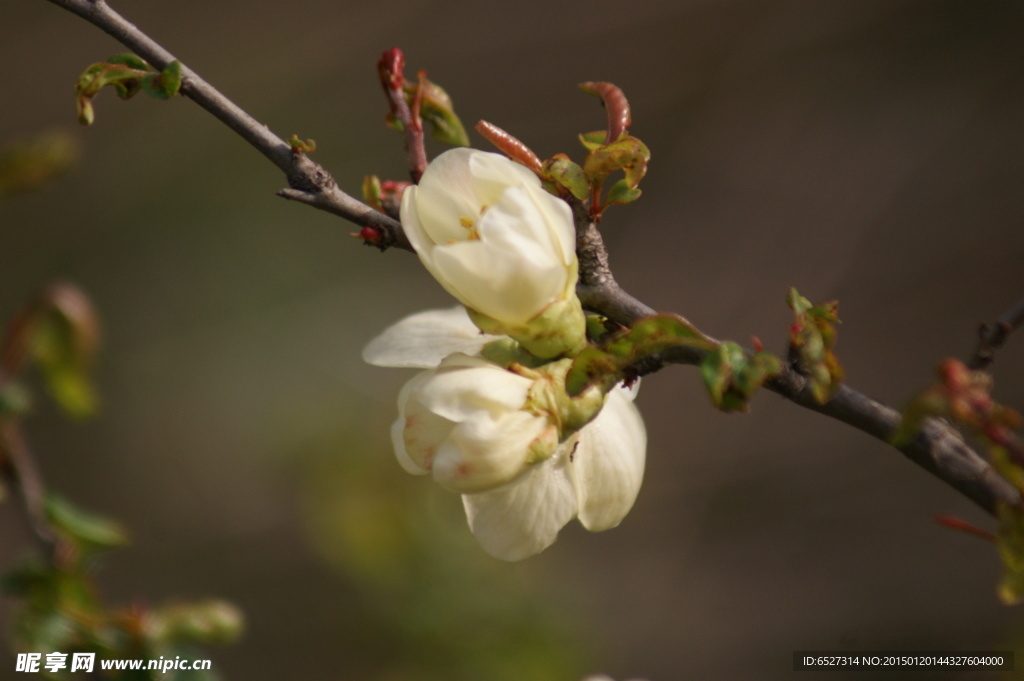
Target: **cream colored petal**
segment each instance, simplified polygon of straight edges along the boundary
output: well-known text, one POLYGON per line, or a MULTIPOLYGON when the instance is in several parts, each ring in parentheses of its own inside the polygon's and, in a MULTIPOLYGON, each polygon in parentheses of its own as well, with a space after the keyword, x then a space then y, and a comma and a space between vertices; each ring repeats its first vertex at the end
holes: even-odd
POLYGON ((469 157, 469 165, 474 194, 484 203, 488 205, 493 205, 498 202, 503 191, 510 186, 523 185, 540 188, 541 184, 540 180, 532 171, 500 154, 484 152, 477 152, 469 157))
POLYGON ((454 422, 461 422, 480 411, 485 411, 495 415, 519 410, 525 403, 532 381, 482 359, 458 354, 447 357, 435 374, 421 385, 415 398, 433 412, 454 422))
POLYGON ((547 419, 524 412, 512 412, 496 418, 484 412, 477 412, 471 417, 458 424, 438 450, 433 462, 434 480, 451 491, 466 493, 480 492, 493 489, 512 481, 526 470, 528 450, 533 441, 540 436, 547 426, 547 419))
POLYGON ((492 556, 507 561, 521 560, 542 551, 555 541, 560 530, 576 513, 577 504, 574 490, 565 467, 566 457, 556 455, 534 466, 518 480, 503 488, 485 493, 464 495, 463 500, 470 528, 481 547, 492 556))
POLYGON ((515 188, 506 192, 502 202, 490 209, 479 224, 480 240, 440 246, 433 251, 433 267, 447 290, 472 309, 508 324, 525 324, 550 303, 561 296, 569 284, 570 273, 562 263, 561 256, 551 245, 551 237, 544 225, 544 218, 539 214, 522 188, 515 188), (537 225, 541 225, 539 233, 534 233, 537 225))
POLYGON ((641 485, 645 465, 646 447, 646 432, 641 415, 625 389, 616 389, 609 393, 605 406, 595 419, 580 432, 580 444, 573 456, 570 466, 579 501, 579 521, 590 531, 600 531, 617 526, 633 506, 641 485))
POLYGON ((552 195, 539 186, 524 188, 528 196, 535 203, 538 212, 545 217, 552 245, 561 256, 562 265, 569 266, 576 258, 576 238, 575 225, 570 208, 566 202, 552 195))
POLYGON ((365 362, 378 366, 395 367, 430 368, 437 367, 445 357, 453 353, 477 354, 485 344, 501 337, 481 333, 469 318, 462 305, 450 309, 425 311, 408 316, 391 326, 371 341, 364 349, 362 355, 365 362))
POLYGON ((430 470, 435 455, 440 445, 449 435, 455 424, 432 413, 423 406, 416 398, 418 392, 434 375, 436 371, 425 371, 418 374, 405 384, 400 392, 398 400, 399 415, 391 428, 392 443, 398 460, 405 470, 414 474, 423 474, 430 470))
MULTIPOLYGON (((479 216, 482 203, 476 194, 470 167, 471 157, 484 152, 463 148, 450 150, 440 155, 431 162, 411 198, 415 203, 416 218, 430 241, 438 245, 467 238, 468 230, 461 222, 461 218, 475 219, 479 216)), ((411 204, 407 204, 404 195, 400 216, 404 226, 411 204)))

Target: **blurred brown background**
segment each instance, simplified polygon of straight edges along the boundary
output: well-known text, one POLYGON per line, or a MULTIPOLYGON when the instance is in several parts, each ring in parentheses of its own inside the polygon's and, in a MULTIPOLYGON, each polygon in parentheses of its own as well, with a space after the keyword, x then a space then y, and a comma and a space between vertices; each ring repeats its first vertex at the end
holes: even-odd
MULTIPOLYGON (((600 670, 620 679, 788 679, 796 649, 1024 650, 1024 618, 995 601, 998 562, 990 546, 932 523, 937 511, 991 524, 972 504, 866 435, 763 394, 747 416, 715 413, 692 368, 676 368, 645 380, 640 399, 650 436, 646 482, 635 508, 620 528, 594 536, 572 524, 549 551, 522 564, 499 564, 471 545, 456 497, 406 475, 393 460, 386 434, 405 372, 363 366, 358 351, 374 334, 407 312, 451 304, 410 254, 362 249, 339 219, 273 197, 284 180, 272 166, 188 100, 122 102, 104 91, 92 129, 76 128, 71 87, 84 66, 124 50, 95 28, 43 0, 8 2, 0 32, 0 143, 60 126, 81 142, 81 162, 43 190, 0 202, 0 314, 6 320, 40 285, 55 278, 74 279, 95 299, 106 325, 99 379, 104 412, 90 423, 68 423, 43 403, 28 429, 49 484, 91 510, 121 519, 132 530, 133 546, 110 555, 100 574, 107 595, 117 602, 214 595, 231 599, 247 613, 249 629, 242 643, 212 654, 227 679, 573 679, 600 670)), ((782 350, 789 318, 783 295, 790 284, 815 301, 838 298, 843 322, 838 349, 851 384, 895 406, 929 381, 939 358, 969 354, 977 322, 994 318, 1024 293, 1024 20, 1021 3, 980 0, 733 0, 559 3, 408 0, 389 4, 317 0, 224 2, 119 0, 115 7, 280 135, 316 138, 316 157, 353 193, 366 173, 404 178, 402 140, 381 124, 386 108, 374 74, 380 51, 396 45, 451 93, 467 126, 484 117, 525 140, 544 158, 560 151, 581 156, 575 133, 603 127, 603 111, 575 83, 608 79, 626 90, 638 135, 654 153, 640 202, 608 212, 603 229, 623 286, 657 308, 682 312, 711 334, 782 350)), ((1024 340, 1014 337, 995 363, 998 398, 1024 408, 1024 340)), ((0 508, 0 556, 6 564, 26 547, 9 509, 0 508)), ((915 679, 953 677, 919 671, 915 679)))

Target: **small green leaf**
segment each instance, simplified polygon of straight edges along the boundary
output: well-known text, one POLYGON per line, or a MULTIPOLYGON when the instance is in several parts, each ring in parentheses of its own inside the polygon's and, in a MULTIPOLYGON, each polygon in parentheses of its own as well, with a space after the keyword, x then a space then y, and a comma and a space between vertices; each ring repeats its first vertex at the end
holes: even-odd
POLYGON ((368 205, 379 211, 383 210, 381 198, 381 184, 377 175, 368 175, 364 177, 362 185, 362 193, 364 202, 368 205))
POLYGON ((121 546, 127 543, 127 537, 122 527, 114 521, 84 512, 62 498, 49 494, 45 501, 47 515, 54 529, 71 540, 86 547, 105 548, 121 546))
POLYGON ((712 400, 716 407, 727 412, 749 410, 749 399, 766 381, 780 372, 782 367, 781 359, 764 351, 749 354, 739 345, 728 340, 710 352, 700 366, 700 370, 712 400))
POLYGON ((607 135, 607 131, 603 130, 580 133, 579 138, 582 145, 589 151, 595 150, 605 145, 607 135))
POLYGON ((98 346, 99 328, 98 318, 88 298, 78 289, 69 285, 50 286, 44 294, 39 308, 32 320, 29 347, 30 354, 43 375, 50 393, 60 406, 73 416, 82 417, 91 415, 96 409, 97 401, 91 378, 91 372, 98 346))
POLYGON ((630 136, 624 136, 618 140, 591 150, 584 162, 584 170, 588 178, 595 183, 600 183, 613 172, 620 170, 624 171, 628 187, 635 188, 646 172, 647 164, 650 158, 650 153, 646 146, 637 138, 630 136))
POLYGON ((153 638, 165 644, 210 644, 221 645, 230 643, 238 639, 244 627, 244 618, 240 610, 232 604, 222 600, 209 600, 192 603, 177 603, 164 606, 150 613, 150 625, 153 638))
POLYGON ((0 197, 32 191, 41 187, 62 174, 76 162, 79 155, 79 144, 77 139, 66 131, 57 129, 39 133, 25 139, 19 140, 0 150, 0 197))
POLYGON ((1008 605, 1016 605, 1024 602, 1024 511, 1020 507, 1000 504, 998 508, 999 527, 997 533, 997 544, 1003 567, 1003 572, 998 588, 999 600, 1008 605))
POLYGON ((582 201, 590 195, 590 186, 582 168, 571 160, 564 154, 558 154, 543 162, 542 169, 544 177, 564 187, 576 198, 582 201))
POLYGON ((620 380, 633 378, 642 362, 651 360, 653 356, 674 347, 689 347, 710 350, 716 346, 715 342, 709 339, 683 318, 668 314, 662 314, 641 319, 631 328, 618 333, 610 334, 608 340, 600 347, 588 346, 575 359, 566 377, 566 389, 570 396, 578 395, 591 386, 598 385, 609 388, 620 380))
POLYGON ((136 55, 131 53, 120 53, 107 59, 106 63, 111 64, 119 64, 141 71, 150 71, 152 70, 148 63, 136 55))
POLYGON ((638 199, 642 193, 640 189, 635 187, 630 188, 627 180, 623 178, 614 183, 610 188, 604 201, 604 205, 628 204, 638 199))
MULTIPOLYGON (((419 89, 420 101, 420 116, 431 124, 433 137, 441 142, 454 146, 469 146, 469 138, 461 121, 455 113, 452 101, 446 91, 437 84, 423 78, 420 83, 406 82, 404 86, 404 94, 411 107, 419 89)), ((400 124, 394 127, 401 128, 400 124)))
POLYGON ((291 146, 293 153, 300 154, 306 154, 313 153, 316 149, 317 146, 315 140, 311 139, 302 140, 294 133, 289 140, 289 145, 291 146))
POLYGON ((173 61, 160 73, 151 74, 142 79, 141 86, 146 93, 158 99, 167 100, 177 94, 181 84, 181 64, 177 61, 173 61))
POLYGON ((113 86, 121 99, 129 99, 142 90, 159 99, 166 100, 178 93, 182 84, 181 63, 173 60, 163 71, 157 73, 143 60, 132 54, 120 54, 112 57, 106 62, 101 62, 90 65, 79 77, 75 85, 76 101, 79 121, 85 125, 92 125, 95 117, 92 100, 104 86, 113 86))
POLYGON ((170 98, 179 92, 182 82, 181 63, 174 59, 161 73, 161 77, 166 97, 170 98))

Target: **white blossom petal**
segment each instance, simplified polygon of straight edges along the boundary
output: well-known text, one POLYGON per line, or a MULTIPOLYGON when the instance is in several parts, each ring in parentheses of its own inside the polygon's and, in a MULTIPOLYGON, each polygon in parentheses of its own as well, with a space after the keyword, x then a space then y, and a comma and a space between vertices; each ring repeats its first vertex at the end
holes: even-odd
POLYGON ((498 490, 462 496, 470 529, 483 549, 492 556, 507 561, 521 560, 545 549, 555 541, 559 531, 576 515, 577 503, 574 489, 566 468, 567 456, 557 454, 531 468, 518 480, 498 490))
POLYGON ((458 424, 439 448, 433 462, 433 478, 440 484, 450 490, 463 493, 483 492, 500 486, 518 477, 527 467, 527 453, 531 444, 549 426, 546 418, 522 411, 516 411, 495 416, 479 411, 458 424))
POLYGON ((398 399, 399 415, 391 428, 391 436, 397 459, 405 470, 414 474, 424 474, 429 471, 439 444, 447 438, 455 424, 430 412, 418 400, 412 399, 416 392, 432 378, 434 371, 425 371, 414 377, 403 386, 398 399))
POLYGON ((408 316, 389 327, 371 341, 363 350, 362 357, 369 364, 388 367, 435 368, 446 357, 454 353, 477 354, 485 344, 502 337, 481 333, 469 318, 462 305, 449 309, 425 311, 408 316))
POLYGON ((465 148, 456 148, 438 156, 429 165, 418 186, 407 188, 403 194, 401 215, 404 228, 407 207, 414 207, 419 222, 425 235, 435 244, 443 244, 453 240, 464 240, 468 231, 459 223, 462 217, 477 219, 480 213, 480 203, 477 198, 472 174, 471 158, 483 152, 465 148))
POLYGON ((571 473, 579 499, 579 520, 589 531, 600 531, 617 526, 633 506, 641 485, 645 465, 646 445, 646 433, 642 417, 626 390, 616 388, 609 393, 605 406, 595 419, 580 432, 580 444, 572 458, 571 473))
POLYGON ((524 405, 533 381, 480 358, 456 354, 446 358, 430 379, 419 386, 414 398, 435 414, 455 422, 462 422, 477 412, 484 411, 494 415, 520 410, 524 405))

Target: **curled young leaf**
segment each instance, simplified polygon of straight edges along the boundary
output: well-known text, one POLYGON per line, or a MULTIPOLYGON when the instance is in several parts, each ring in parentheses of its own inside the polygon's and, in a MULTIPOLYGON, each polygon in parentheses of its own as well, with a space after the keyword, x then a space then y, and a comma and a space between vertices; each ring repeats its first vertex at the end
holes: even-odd
POLYGON ((90 65, 79 77, 75 85, 76 103, 79 121, 84 125, 91 125, 94 121, 94 112, 92 100, 104 86, 113 86, 121 99, 130 99, 142 89, 155 98, 167 100, 179 92, 182 82, 181 64, 177 61, 173 61, 162 71, 157 73, 143 60, 132 54, 118 54, 105 61, 90 65))
POLYGON ((601 184, 613 172, 620 170, 624 172, 627 187, 631 189, 636 187, 646 173, 648 163, 651 157, 649 149, 638 138, 625 136, 612 143, 594 149, 587 155, 583 166, 586 176, 595 184, 601 184))
POLYGON ((590 193, 591 188, 582 168, 573 162, 564 154, 558 154, 544 162, 541 168, 541 174, 543 178, 563 187, 576 198, 581 201, 585 200, 590 193))
POLYGON ((57 284, 46 289, 38 302, 30 311, 23 331, 25 347, 29 358, 39 367, 51 395, 63 409, 73 416, 81 417, 90 415, 95 411, 97 401, 91 377, 91 372, 99 342, 99 319, 90 301, 78 288, 65 284, 57 284))
POLYGON ((124 529, 116 522, 81 510, 63 498, 50 494, 45 500, 47 517, 53 528, 65 538, 81 548, 111 548, 126 544, 128 540, 124 529))
POLYGON ((605 205, 628 204, 638 199, 642 193, 640 189, 635 187, 630 187, 627 179, 623 178, 613 184, 608 192, 604 202, 605 205))
POLYGON ((625 134, 632 123, 629 105, 622 90, 613 84, 605 82, 587 82, 580 84, 580 88, 589 93, 601 97, 607 116, 608 126, 605 140, 605 144, 615 141, 625 134))
POLYGON ((531 149, 518 139, 499 127, 481 119, 475 126, 475 130, 511 159, 539 174, 542 173, 542 165, 540 159, 531 149))
POLYGON ((418 83, 404 83, 404 91, 407 102, 412 106, 414 102, 418 103, 418 111, 421 118, 431 124, 433 138, 449 145, 463 147, 469 146, 469 138, 461 121, 455 113, 452 99, 443 88, 421 76, 418 83))
POLYGON ((811 390, 816 400, 823 404, 831 399, 839 388, 844 377, 844 372, 833 350, 837 337, 836 325, 840 323, 837 312, 838 304, 835 300, 816 306, 800 295, 794 287, 787 293, 787 303, 794 312, 795 320, 790 329, 790 351, 796 358, 798 370, 808 377, 811 390))
POLYGON ((779 373, 782 367, 781 359, 762 350, 749 355, 740 345, 727 340, 709 353, 700 367, 701 374, 708 389, 710 397, 717 408, 727 412, 749 410, 749 399, 766 381, 779 373))
POLYGON ((717 345, 683 318, 668 313, 640 319, 632 328, 608 335, 600 347, 588 346, 575 359, 566 377, 566 389, 570 395, 578 395, 591 386, 598 385, 609 388, 618 381, 634 379, 646 368, 645 364, 656 360, 657 354, 674 347, 690 347, 711 350, 717 345))
POLYGON ((578 138, 586 150, 591 151, 599 148, 605 145, 605 141, 607 136, 607 131, 603 130, 598 130, 579 134, 578 138))

